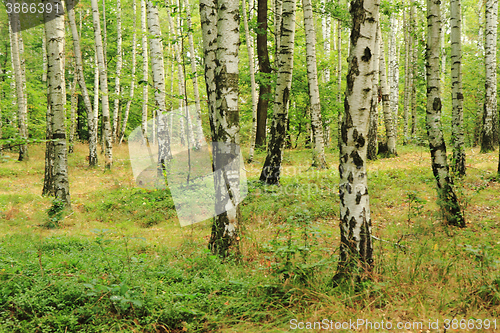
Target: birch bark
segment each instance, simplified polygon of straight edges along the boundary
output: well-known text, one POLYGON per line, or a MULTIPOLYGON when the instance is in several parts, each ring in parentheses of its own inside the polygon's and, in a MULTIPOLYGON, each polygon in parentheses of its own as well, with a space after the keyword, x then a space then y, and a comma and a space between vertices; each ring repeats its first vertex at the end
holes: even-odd
POLYGON ((148 105, 149 96, 148 93, 148 36, 147 30, 146 11, 146 0, 141 0, 141 19, 142 41, 143 74, 142 83, 143 87, 142 106, 142 111, 141 126, 143 137, 146 138, 147 136, 148 105))
POLYGON ((120 91, 121 93, 120 85, 120 81, 122 68, 123 64, 122 49, 122 31, 121 8, 121 0, 117 0, 116 13, 117 35, 117 54, 115 84, 115 94, 113 114, 113 121, 112 138, 113 142, 117 141, 119 121, 120 97, 120 91))
POLYGON ((393 126, 394 130, 395 139, 397 139, 398 114, 399 104, 399 67, 397 50, 398 21, 396 17, 393 12, 391 15, 390 22, 391 27, 390 32, 389 55, 389 71, 390 93, 390 99, 391 111, 394 124, 393 126))
POLYGON ((369 120, 367 150, 367 158, 370 160, 377 160, 378 138, 378 109, 379 79, 379 74, 380 68, 379 64, 380 52, 380 30, 377 26, 375 33, 375 45, 372 50, 373 62, 373 72, 374 70, 373 80, 372 84, 373 84, 372 90, 373 97, 371 100, 371 106, 369 114, 369 120))
POLYGON ((384 117, 384 121, 386 133, 386 142, 389 156, 397 156, 396 145, 396 140, 394 130, 394 123, 392 118, 392 114, 390 102, 390 90, 389 86, 387 82, 386 65, 384 50, 385 50, 384 44, 381 33, 380 27, 379 25, 380 45, 379 59, 380 73, 380 80, 382 101, 382 105, 384 117))

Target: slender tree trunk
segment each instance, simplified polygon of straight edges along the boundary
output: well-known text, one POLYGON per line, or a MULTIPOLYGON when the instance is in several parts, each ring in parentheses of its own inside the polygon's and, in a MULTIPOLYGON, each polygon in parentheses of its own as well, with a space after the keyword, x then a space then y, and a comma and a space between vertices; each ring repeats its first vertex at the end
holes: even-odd
POLYGON ((275 55, 274 59, 275 63, 275 67, 277 67, 278 61, 278 53, 280 49, 281 41, 282 16, 283 12, 283 0, 274 0, 274 25, 275 47, 275 55))
POLYGON ((453 172, 459 176, 465 176, 466 172, 466 159, 464 145, 463 116, 463 103, 462 80, 461 63, 462 59, 461 44, 461 0, 451 0, 450 5, 451 42, 451 64, 452 86, 452 119, 453 161, 453 172))
POLYGON ((257 117, 256 144, 257 147, 262 147, 266 145, 267 123, 267 118, 268 106, 271 93, 271 86, 269 82, 271 72, 271 68, 269 60, 269 55, 267 45, 267 28, 268 30, 267 13, 268 9, 267 0, 258 0, 257 31, 257 50, 259 65, 259 70, 261 77, 259 80, 259 94, 257 110, 257 117))
POLYGON ((339 108, 337 115, 337 122, 338 146, 340 151, 341 140, 341 136, 342 110, 341 105, 342 107, 342 49, 341 45, 342 43, 342 24, 341 20, 337 20, 337 27, 338 31, 337 36, 337 91, 337 104, 339 108))
POLYGON ((390 34, 389 53, 389 70, 390 92, 390 102, 391 112, 394 124, 393 126, 394 130, 394 136, 396 141, 397 139, 398 111, 399 105, 399 67, 397 49, 398 21, 394 14, 391 14, 390 22, 391 26, 390 34))
POLYGON ((201 144, 204 140, 201 118, 201 105, 198 84, 198 77, 196 65, 196 57, 194 43, 194 38, 192 30, 191 13, 191 8, 188 0, 185 0, 186 14, 190 55, 191 68, 192 76, 193 90, 195 102, 196 112, 195 120, 196 124, 196 138, 194 147, 198 150, 201 146, 201 144))
POLYGON ((427 130, 431 154, 432 170, 437 182, 439 201, 444 217, 445 223, 460 227, 465 227, 465 221, 455 193, 453 189, 453 181, 450 175, 447 160, 446 147, 441 128, 441 110, 440 81, 440 48, 439 48, 441 24, 440 5, 440 0, 427 0, 427 42, 426 53, 427 97, 427 130))
MULTIPOLYGON (((97 131, 96 122, 90 98, 84 76, 82 54, 80 44, 80 35, 77 28, 74 10, 74 0, 66 0, 68 9, 68 18, 72 33, 73 45, 75 57, 76 69, 75 74, 77 77, 87 114, 88 129, 89 135, 89 166, 97 166, 97 131)), ((98 92, 97 94, 97 103, 98 101, 98 92)), ((96 107, 95 111, 97 111, 96 107)))
MULTIPOLYGON (((99 126, 99 103, 100 99, 99 97, 100 93, 99 80, 99 69, 97 57, 97 48, 94 46, 95 53, 94 58, 94 92, 93 109, 94 111, 93 116, 93 120, 94 126, 96 133, 96 150, 99 143, 99 133, 102 138, 102 126, 99 126)), ((102 141, 101 139, 101 155, 102 153, 102 141)), ((102 119, 101 122, 102 124, 102 119)))
POLYGON ((367 158, 370 160, 377 160, 378 137, 378 99, 379 89, 378 85, 379 81, 379 69, 380 37, 380 29, 377 28, 375 35, 375 45, 372 50, 374 71, 372 92, 374 95, 371 101, 372 102, 369 115, 368 141, 367 146, 367 158))
MULTIPOLYGON (((324 12, 322 16, 322 33, 323 41, 324 55, 327 60, 328 65, 330 63, 331 39, 331 18, 329 12, 324 12)), ((324 70, 324 77, 323 82, 330 82, 330 67, 327 65, 324 70)), ((325 6, 325 0, 321 0, 322 5, 325 6)))
POLYGON ((141 20, 142 40, 143 74, 142 83, 143 87, 142 106, 142 111, 141 126, 143 138, 147 138, 147 130, 148 108, 148 70, 148 35, 147 31, 146 10, 146 0, 141 0, 141 20))
MULTIPOLYGON (((11 28, 10 33, 11 50, 15 81, 17 104, 17 116, 19 135, 21 138, 27 140, 28 136, 27 129, 27 100, 25 96, 26 93, 25 88, 25 79, 23 75, 23 67, 24 61, 22 57, 20 38, 21 33, 20 28, 19 16, 13 11, 10 15, 10 24, 11 28)), ((23 144, 19 146, 19 154, 18 161, 28 160, 28 144, 23 144)))
MULTIPOLYGON (((444 81, 446 73, 446 59, 447 57, 445 47, 445 35, 446 19, 446 15, 444 14, 445 10, 445 5, 443 0, 441 3, 441 26, 442 26, 440 34, 440 41, 441 63, 441 82, 444 87, 444 81)), ((413 17, 415 18, 415 14, 413 17)))
POLYGON ((76 87, 78 83, 76 69, 76 65, 75 67, 75 73, 73 82, 71 86, 71 101, 70 122, 69 143, 68 154, 69 154, 73 153, 74 149, 74 138, 76 130, 76 126, 77 122, 76 117, 76 111, 78 100, 78 96, 76 92, 76 87))
POLYGON ((341 234, 340 253, 340 259, 334 281, 338 282, 356 273, 354 268, 359 267, 365 271, 371 271, 373 266, 373 249, 371 237, 371 219, 366 171, 367 153, 367 144, 369 113, 365 112, 372 107, 372 99, 377 98, 377 92, 373 91, 374 65, 376 50, 376 35, 379 18, 379 0, 353 0, 350 9, 352 20, 351 42, 344 115, 342 120, 340 162, 339 168, 340 174, 340 230, 341 234))
POLYGON ((249 62, 249 66, 251 85, 252 109, 252 124, 250 140, 250 148, 248 161, 252 162, 254 153, 257 125, 257 110, 258 98, 255 77, 254 63, 253 46, 253 39, 250 33, 248 24, 247 11, 246 0, 242 0, 242 8, 246 42, 247 51, 249 62))
POLYGON ((113 127, 112 138, 113 142, 117 142, 118 132, 119 119, 120 99, 120 91, 121 93, 120 85, 120 81, 122 68, 123 64, 122 59, 122 38, 121 5, 121 0, 117 0, 116 14, 117 34, 117 56, 116 65, 115 88, 115 96, 113 114, 113 127))
POLYGON ((99 71, 100 86, 102 94, 101 98, 102 102, 103 127, 104 127, 103 133, 105 145, 105 168, 110 169, 113 161, 112 152, 112 142, 111 137, 112 135, 110 125, 109 102, 107 76, 107 72, 103 50, 98 5, 96 0, 91 0, 93 15, 94 33, 99 71))
MULTIPOLYGON (((404 93, 404 112, 403 119, 404 117, 403 138, 403 144, 406 145, 408 140, 409 110, 411 94, 410 92, 411 76, 411 71, 410 58, 412 45, 411 44, 411 28, 406 19, 406 8, 403 13, 403 21, 405 25, 405 70, 404 93)), ((411 22, 411 15, 410 20, 411 22)))
POLYGON ((410 89, 411 89, 410 93, 411 117, 412 120, 411 125, 411 135, 414 139, 416 135, 417 123, 417 109, 416 92, 417 94, 416 85, 417 74, 418 54, 418 43, 416 37, 417 17, 415 11, 415 4, 414 0, 412 0, 411 10, 410 8, 411 18, 410 23, 412 27, 412 33, 410 37, 411 48, 411 52, 410 56, 411 60, 410 70, 411 72, 410 76, 411 78, 410 89))
POLYGON ((324 148, 323 121, 322 123, 321 107, 318 83, 318 77, 316 63, 316 38, 311 0, 302 0, 304 16, 304 22, 306 42, 307 70, 311 108, 311 124, 314 144, 313 151, 313 160, 312 165, 321 169, 325 169, 328 168, 325 155, 324 148))
MULTIPOLYGON (((53 156, 54 160, 53 165, 53 182, 55 197, 63 203, 66 207, 70 207, 71 202, 70 197, 68 175, 66 135, 65 119, 66 119, 65 105, 66 101, 65 87, 65 35, 64 16, 52 17, 49 13, 45 13, 45 32, 47 40, 48 69, 47 78, 48 90, 51 113, 51 118, 52 135, 51 139, 55 140, 53 143, 53 156)), ((62 7, 61 0, 55 0, 58 5, 62 7)))
POLYGON ((136 16, 137 16, 136 0, 133 0, 132 4, 133 12, 133 25, 132 46, 131 53, 132 53, 131 76, 131 81, 129 98, 127 102, 123 119, 121 133, 119 143, 121 144, 124 138, 132 101, 134 97, 135 84, 136 72, 136 55, 137 35, 136 31, 137 27, 137 20, 136 16))
POLYGON ((158 170, 161 175, 167 168, 167 163, 172 157, 170 149, 170 136, 168 132, 167 116, 166 112, 165 95, 165 74, 164 67, 163 46, 157 6, 151 0, 147 0, 147 23, 151 37, 149 39, 150 43, 152 72, 153 84, 155 88, 155 100, 157 109, 158 131, 158 170))
POLYGON ((102 3, 102 7, 103 27, 102 31, 103 43, 103 51, 104 59, 105 59, 104 63, 107 70, 107 29, 106 10, 106 6, 105 1, 107 0, 103 0, 102 3))
POLYGON ((216 100, 216 114, 212 115, 212 120, 214 124, 212 135, 215 143, 213 147, 213 159, 215 190, 215 207, 218 214, 214 219, 209 246, 212 252, 222 257, 226 257, 230 254, 239 255, 240 203, 239 147, 240 139, 239 135, 238 76, 239 16, 239 0, 218 0, 217 5, 217 66, 215 70, 216 100))
MULTIPOLYGON (((42 38, 42 64, 43 68, 42 77, 42 82, 46 82, 47 80, 47 59, 46 42, 46 38, 45 33, 44 31, 42 38)), ((70 9, 73 10, 73 8, 70 9)))
POLYGON ((380 51, 379 55, 380 57, 379 63, 380 69, 380 80, 382 100, 382 104, 384 117, 384 121, 386 132, 386 142, 389 155, 393 156, 397 156, 396 145, 396 139, 394 131, 394 123, 392 118, 392 114, 390 102, 390 89, 387 81, 386 66, 385 56, 384 52, 385 48, 381 33, 380 27, 379 25, 380 45, 380 51))
POLYGON ((295 0, 283 0, 283 18, 282 25, 281 45, 279 53, 277 83, 274 103, 273 122, 271 128, 271 135, 267 150, 267 156, 260 176, 260 180, 268 184, 279 184, 284 145, 286 137, 286 127, 292 78, 294 45, 296 5, 295 0))
POLYGON ((486 24, 485 33, 486 37, 485 48, 485 69, 486 73, 485 82, 485 98, 483 116, 483 124, 481 146, 481 152, 484 153, 494 151, 496 143, 494 139, 494 129, 495 115, 497 112, 497 79, 496 75, 497 31, 498 0, 486 0, 486 24))

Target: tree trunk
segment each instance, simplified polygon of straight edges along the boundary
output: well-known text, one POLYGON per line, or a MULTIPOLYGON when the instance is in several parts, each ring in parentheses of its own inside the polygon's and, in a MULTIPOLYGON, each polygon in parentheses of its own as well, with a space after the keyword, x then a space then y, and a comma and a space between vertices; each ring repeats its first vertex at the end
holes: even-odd
POLYGON ((323 121, 322 123, 321 107, 318 83, 318 79, 316 61, 316 38, 311 0, 302 0, 304 16, 304 24, 306 41, 307 71, 311 109, 311 124, 314 144, 313 151, 313 160, 312 165, 320 169, 324 169, 328 168, 325 155, 324 148, 323 121))
POLYGON ((441 128, 441 112, 440 79, 440 33, 441 27, 440 0, 427 0, 427 23, 428 27, 427 34, 426 60, 427 90, 427 110, 426 114, 427 130, 431 155, 432 170, 437 182, 439 201, 444 217, 445 223, 460 227, 465 227, 465 221, 456 196, 453 189, 453 181, 449 173, 449 169, 447 161, 446 147, 441 128))
POLYGON ((373 250, 371 236, 371 220, 366 170, 367 154, 367 144, 369 113, 365 112, 372 107, 372 99, 377 98, 377 92, 373 90, 374 68, 376 40, 376 35, 379 18, 379 0, 353 0, 351 4, 350 11, 352 19, 351 42, 345 99, 345 108, 342 123, 340 162, 339 168, 340 174, 339 192, 340 198, 340 231, 341 235, 340 252, 340 259, 334 281, 338 282, 356 273, 356 267, 369 272, 373 267, 373 250))
MULTIPOLYGON (((43 33, 42 40, 42 64, 43 68, 42 77, 42 82, 46 82, 47 80, 47 62, 46 43, 46 38, 45 33, 43 33)), ((75 10, 72 8, 70 8, 70 10, 75 10)))
POLYGON ((342 54, 341 50, 342 50, 341 46, 342 40, 342 24, 341 20, 337 20, 337 26, 338 30, 337 37, 337 60, 338 64, 337 65, 337 103, 338 107, 337 122, 338 146, 340 151, 341 140, 341 136, 342 108, 341 109, 342 103, 342 54))
POLYGON ((103 53, 105 61, 104 62, 105 67, 107 70, 107 30, 106 11, 106 6, 105 1, 107 0, 103 0, 102 2, 102 6, 103 26, 102 32, 103 38, 103 53))
POLYGON ((75 74, 77 77, 87 113, 87 117, 89 136, 89 166, 96 166, 98 161, 97 158, 97 130, 95 117, 93 112, 90 98, 85 81, 80 43, 80 35, 77 28, 74 10, 74 0, 66 0, 67 2, 69 24, 71 28, 76 66, 76 70, 75 74))
POLYGON ((257 111, 258 97, 256 89, 255 72, 254 67, 253 44, 253 39, 249 31, 246 1, 242 0, 243 15, 246 43, 247 50, 249 62, 249 66, 251 86, 252 108, 252 125, 250 139, 250 146, 248 162, 251 163, 253 159, 255 144, 257 124, 257 111))
MULTIPOLYGON (((9 15, 11 28, 10 33, 10 38, 12 54, 12 59, 14 72, 17 103, 17 116, 19 135, 22 139, 27 140, 28 136, 27 129, 27 103, 25 87, 25 79, 23 75, 23 68, 24 61, 22 58, 21 48, 19 39, 21 34, 20 27, 19 16, 14 11, 9 15)), ((19 154, 18 161, 28 160, 28 144, 23 144, 19 146, 19 154)))
POLYGON ((277 82, 274 103, 273 122, 271 128, 271 135, 267 150, 267 156, 260 176, 260 180, 268 184, 279 184, 284 145, 286 137, 286 127, 292 78, 294 45, 295 23, 296 4, 294 0, 283 0, 283 18, 282 25, 281 45, 279 53, 277 82))
POLYGON ((148 104, 148 83, 148 42, 147 24, 146 17, 146 0, 141 0, 141 21, 142 41, 143 73, 142 83, 143 87, 142 106, 141 131, 142 129, 143 138, 147 138, 148 104))
POLYGON ((411 45, 410 64, 410 81, 411 79, 410 86, 410 96, 411 96, 410 100, 411 120, 411 137, 415 138, 416 134, 417 124, 417 117, 416 110, 417 112, 416 92, 417 65, 418 59, 418 43, 416 37, 415 38, 417 23, 417 17, 415 11, 415 4, 414 0, 412 0, 410 12, 410 24, 412 28, 411 32, 410 41, 411 45))
POLYGON ((268 30, 267 13, 268 9, 267 0, 258 0, 257 31, 257 52, 259 64, 259 71, 261 75, 259 82, 259 93, 257 111, 257 117, 256 144, 257 147, 262 147, 266 145, 267 125, 267 118, 268 106, 271 93, 271 86, 269 82, 271 72, 271 68, 269 60, 269 55, 267 45, 267 28, 268 30))
POLYGON ((103 133, 105 145, 105 168, 110 169, 113 161, 112 154, 112 142, 111 137, 112 135, 110 125, 109 102, 107 76, 107 72, 103 50, 100 23, 99 12, 97 0, 91 0, 93 15, 94 34, 97 53, 97 58, 99 70, 99 78, 102 95, 101 98, 102 104, 102 111, 103 133))
POLYGON ((157 6, 151 0, 147 0, 147 20, 150 36, 151 64, 153 84, 155 88, 155 98, 156 106, 158 110, 157 114, 158 126, 158 168, 159 174, 163 174, 163 171, 167 169, 168 161, 172 159, 170 148, 170 136, 168 132, 168 128, 165 99, 165 74, 164 67, 163 46, 157 6))
POLYGON ((375 45, 372 51, 374 71, 372 92, 374 95, 371 101, 371 104, 369 116, 368 139, 367 146, 367 158, 370 160, 377 160, 378 138, 377 139, 378 131, 378 99, 379 89, 378 87, 379 79, 380 37, 380 29, 376 28, 379 29, 375 31, 375 45))
POLYGON ((275 54, 274 61, 275 67, 277 67, 278 61, 278 53, 280 49, 281 39, 282 18, 283 10, 283 0, 274 0, 274 25, 275 47, 275 54))
POLYGON ((381 90, 382 100, 382 105, 384 117, 384 121, 386 132, 386 142, 389 156, 397 156, 396 145, 396 140, 394 130, 394 123, 392 118, 392 114, 390 102, 390 90, 389 86, 387 82, 386 65, 384 50, 385 50, 384 44, 381 33, 380 26, 378 32, 380 36, 380 51, 379 55, 380 79, 381 90))
POLYGON ((78 83, 76 69, 76 65, 75 67, 75 73, 73 82, 71 86, 71 99, 70 120, 69 143, 68 154, 69 154, 73 153, 74 149, 74 138, 76 130, 76 126, 77 122, 76 117, 76 111, 78 99, 78 96, 76 92, 76 87, 78 83))
MULTIPOLYGON (((64 16, 54 17, 48 13, 45 13, 45 32, 47 40, 48 69, 47 80, 49 98, 51 113, 51 119, 52 135, 51 139, 55 140, 53 143, 53 182, 55 197, 59 200, 68 208, 71 204, 69 188, 65 121, 66 119, 65 106, 66 102, 65 85, 65 35, 64 16)), ((61 0, 55 0, 58 5, 62 7, 61 0)))
POLYGON ((411 29, 410 25, 406 20, 406 8, 403 13, 403 21, 405 25, 405 66, 404 97, 404 112, 403 119, 404 117, 403 138, 403 144, 406 145, 408 140, 408 132, 409 112, 410 100, 411 96, 410 89, 411 79, 410 62, 411 48, 412 50, 411 39, 411 29))
MULTIPOLYGON (((238 100, 239 96, 238 79, 239 16, 239 0, 218 0, 217 5, 217 66, 215 70, 216 98, 216 114, 212 115, 212 120, 214 124, 212 135, 215 143, 213 147, 213 158, 215 193, 215 207, 218 214, 214 219, 209 247, 213 253, 225 258, 230 254, 239 255, 240 203, 239 146, 240 141, 239 130, 239 117, 238 100)), ((214 22, 209 24, 214 27, 214 22)))
POLYGON ((121 5, 121 0, 117 0, 116 14, 117 34, 117 52, 115 84, 115 95, 113 115, 113 127, 112 138, 113 142, 117 142, 118 132, 119 119, 120 99, 120 80, 123 63, 122 60, 122 38, 121 5))
POLYGON ((452 87, 452 130, 453 152, 453 172, 459 176, 465 176, 466 172, 466 159, 464 145, 463 116, 463 103, 462 80, 461 63, 462 59, 461 46, 461 0, 451 0, 450 5, 451 42, 451 65, 452 87))
POLYGON ((127 102, 123 119, 121 133, 120 137, 119 144, 121 144, 124 138, 132 101, 134 97, 135 84, 136 72, 136 54, 137 36, 136 32, 137 26, 137 21, 136 17, 137 15, 136 0, 133 0, 132 4, 133 12, 133 28, 132 43, 132 47, 131 51, 132 53, 131 76, 131 81, 129 98, 127 102))
POLYGON ((194 43, 194 39, 192 30, 191 13, 191 9, 188 0, 185 0, 186 14, 188 34, 191 67, 193 88, 194 97, 195 101, 196 113, 195 119, 196 125, 196 138, 194 146, 196 149, 200 149, 201 144, 204 140, 201 118, 201 105, 198 84, 198 77, 196 65, 196 57, 194 43))
POLYGON ((399 67, 397 49, 398 21, 394 14, 391 14, 390 24, 391 24, 390 36, 389 53, 389 70, 390 92, 390 98, 391 112, 394 124, 393 126, 394 130, 394 136, 396 141, 397 139, 398 113, 399 103, 399 67))
POLYGON ((485 49, 485 69, 486 73, 485 80, 485 98, 483 116, 483 124, 481 144, 481 152, 484 153, 494 151, 496 143, 494 139, 494 126, 495 115, 497 112, 497 87, 496 68, 497 36, 497 26, 498 4, 498 0, 486 0, 486 10, 485 14, 486 20, 485 36, 486 34, 485 49))
MULTIPOLYGON (((328 65, 324 68, 324 77, 323 82, 330 82, 330 69, 329 65, 330 61, 331 41, 331 18, 329 12, 324 12, 322 16, 322 33, 323 41, 324 55, 328 65)), ((322 6, 325 6, 325 0, 321 0, 322 6)), ((306 40, 307 42, 307 37, 306 40)))

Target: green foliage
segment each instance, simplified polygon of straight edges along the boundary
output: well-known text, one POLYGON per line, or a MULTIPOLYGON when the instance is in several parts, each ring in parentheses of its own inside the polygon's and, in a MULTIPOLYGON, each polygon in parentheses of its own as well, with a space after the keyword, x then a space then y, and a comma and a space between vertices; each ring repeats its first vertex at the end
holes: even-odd
POLYGON ((56 228, 60 226, 60 223, 63 219, 63 213, 64 215, 66 205, 65 204, 63 200, 55 198, 52 202, 52 206, 47 210, 48 220, 43 226, 46 228, 51 229, 56 228))

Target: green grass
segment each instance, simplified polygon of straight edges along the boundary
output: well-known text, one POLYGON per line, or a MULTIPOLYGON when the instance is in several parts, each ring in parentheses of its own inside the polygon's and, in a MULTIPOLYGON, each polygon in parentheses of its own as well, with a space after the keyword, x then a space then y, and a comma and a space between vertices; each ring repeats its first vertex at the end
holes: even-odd
MULTIPOLYGON (((34 145, 30 150, 31 161, 19 163, 12 159, 0 164, 0 332, 282 332, 291 330, 290 320, 307 321, 363 319, 374 321, 423 321, 451 319, 497 319, 497 331, 500 327, 500 185, 491 180, 496 171, 497 153, 478 154, 477 149, 468 151, 468 176, 456 183, 456 191, 465 210, 467 229, 459 230, 442 225, 428 153, 424 147, 400 147, 400 157, 374 161, 368 164, 371 211, 373 227, 375 268, 371 281, 356 286, 348 284, 333 289, 330 282, 335 272, 339 242, 338 215, 339 208, 337 158, 335 152, 328 153, 329 170, 310 169, 311 152, 304 150, 286 151, 281 187, 266 186, 257 182, 266 152, 257 151, 255 163, 246 166, 250 192, 242 204, 241 261, 221 261, 206 250, 211 225, 209 220, 184 228, 180 228, 169 191, 135 188, 126 147, 114 148, 115 160, 113 170, 104 172, 102 166, 91 170, 85 164, 86 147, 78 144, 69 160, 72 211, 64 211, 57 229, 44 229, 53 200, 40 196, 43 180, 43 145, 34 145)), ((377 330, 361 329, 364 333, 377 330)))

